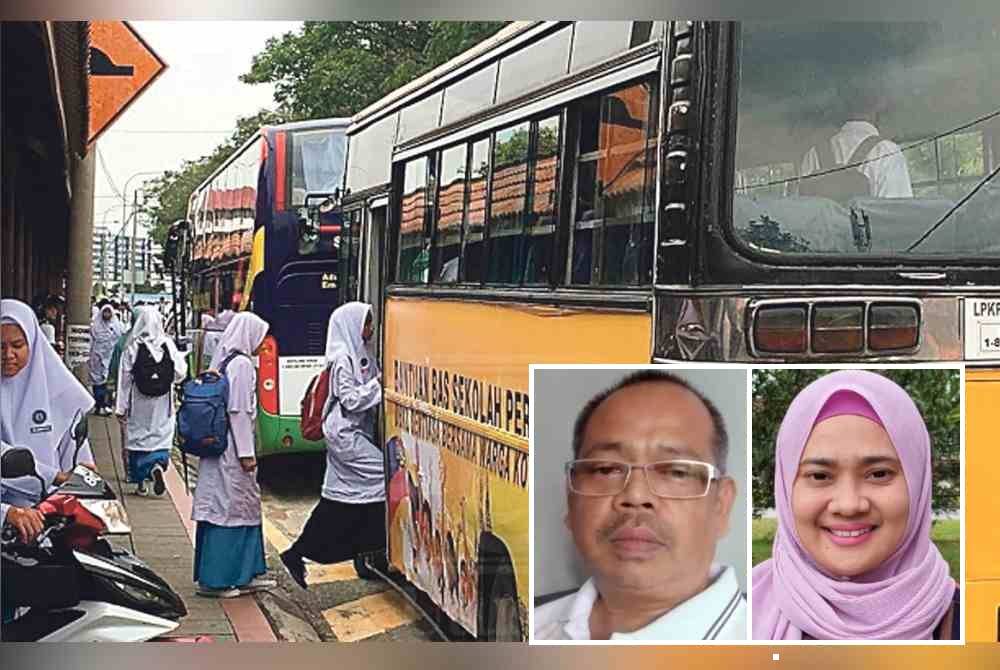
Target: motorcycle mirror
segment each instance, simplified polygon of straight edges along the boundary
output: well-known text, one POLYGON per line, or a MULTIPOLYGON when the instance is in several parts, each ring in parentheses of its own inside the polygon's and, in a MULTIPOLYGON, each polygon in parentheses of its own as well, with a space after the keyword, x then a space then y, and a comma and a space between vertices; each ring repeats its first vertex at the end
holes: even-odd
POLYGON ((35 475, 35 463, 32 452, 25 448, 13 448, 3 453, 0 459, 0 468, 3 478, 12 478, 35 475))

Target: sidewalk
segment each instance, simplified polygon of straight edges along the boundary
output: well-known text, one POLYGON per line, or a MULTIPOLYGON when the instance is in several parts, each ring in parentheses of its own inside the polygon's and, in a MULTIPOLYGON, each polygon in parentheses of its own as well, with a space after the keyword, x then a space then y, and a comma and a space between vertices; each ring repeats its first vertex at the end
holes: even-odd
POLYGON ((167 494, 160 498, 129 495, 121 453, 121 436, 117 420, 112 417, 92 417, 89 424, 90 442, 100 473, 109 483, 125 506, 132 529, 135 552, 153 571, 171 584, 187 606, 188 614, 171 636, 209 635, 216 641, 276 641, 275 635, 253 596, 222 600, 197 596, 192 578, 193 560, 194 523, 190 520, 191 498, 186 494, 181 476, 172 466, 166 474, 167 494))

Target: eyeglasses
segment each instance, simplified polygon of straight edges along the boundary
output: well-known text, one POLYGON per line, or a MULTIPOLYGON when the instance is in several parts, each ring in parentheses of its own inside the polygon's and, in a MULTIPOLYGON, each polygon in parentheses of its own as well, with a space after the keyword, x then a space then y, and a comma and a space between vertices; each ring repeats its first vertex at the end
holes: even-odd
POLYGON ((720 471, 712 464, 691 460, 668 460, 641 465, 607 460, 581 459, 567 462, 565 467, 570 490, 574 493, 585 496, 616 496, 626 489, 633 470, 643 470, 649 490, 658 497, 676 499, 692 499, 706 496, 712 482, 720 478, 720 471))

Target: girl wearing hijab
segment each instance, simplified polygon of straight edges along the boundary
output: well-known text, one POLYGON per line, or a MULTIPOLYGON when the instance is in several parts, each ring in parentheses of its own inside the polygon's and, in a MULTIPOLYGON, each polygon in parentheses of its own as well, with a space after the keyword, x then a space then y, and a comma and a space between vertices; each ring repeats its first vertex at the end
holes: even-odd
POLYGON ((959 628, 958 586, 949 575, 949 566, 931 540, 931 475, 930 438, 917 406, 903 389, 882 375, 860 370, 843 370, 822 377, 803 389, 790 405, 777 435, 775 489, 778 524, 771 558, 753 568, 753 639, 887 640, 956 639, 959 628))
POLYGON ((306 588, 304 558, 320 563, 334 563, 355 558, 355 567, 362 578, 370 575, 357 558, 360 553, 385 547, 385 496, 382 452, 375 444, 376 409, 382 398, 380 370, 367 345, 374 331, 371 305, 353 301, 336 309, 329 319, 325 359, 330 371, 330 388, 323 426, 326 448, 326 471, 320 502, 313 510, 299 538, 281 556, 282 563, 298 586, 306 588))
POLYGON ((229 428, 227 448, 219 458, 200 458, 198 480, 193 499, 192 519, 197 522, 193 579, 199 584, 198 595, 228 598, 275 586, 276 581, 262 577, 266 571, 262 527, 260 490, 255 477, 256 461, 255 457, 254 426, 257 412, 255 367, 251 356, 256 356, 268 331, 268 324, 254 313, 242 312, 234 316, 221 338, 210 367, 223 372, 229 383, 229 428))
POLYGON ((125 330, 123 325, 115 313, 111 304, 105 301, 101 306, 98 314, 93 320, 91 326, 91 350, 89 362, 90 381, 92 385, 97 406, 95 413, 102 415, 111 415, 107 384, 113 350, 118 339, 125 330))
POLYGON ((230 310, 224 310, 219 316, 206 323, 203 316, 203 325, 204 333, 202 341, 202 356, 201 369, 206 370, 209 368, 221 336, 237 313, 230 310))
MULTIPOLYGON (((65 482, 73 468, 76 446, 72 433, 79 421, 86 421, 86 415, 94 405, 94 399, 64 364, 52 346, 46 341, 34 313, 28 305, 17 300, 5 299, 0 302, 0 338, 2 342, 2 357, 0 363, 0 440, 8 445, 27 448, 33 453, 37 472, 43 479, 47 487, 65 482)), ((3 503, 29 508, 39 500, 39 484, 33 476, 3 480, 3 503)), ((96 470, 89 443, 84 441, 75 462, 96 470)))
POLYGON ((153 397, 144 395, 134 383, 133 368, 142 348, 146 348, 154 361, 159 362, 167 355, 173 363, 173 383, 181 382, 187 374, 187 360, 177 349, 173 341, 164 333, 162 318, 156 308, 136 308, 132 329, 123 353, 119 369, 116 411, 117 418, 125 427, 125 447, 127 451, 128 480, 136 485, 135 494, 146 495, 145 481, 152 480, 153 493, 159 496, 165 492, 164 472, 167 467, 174 434, 174 395, 172 385, 165 395, 153 397))

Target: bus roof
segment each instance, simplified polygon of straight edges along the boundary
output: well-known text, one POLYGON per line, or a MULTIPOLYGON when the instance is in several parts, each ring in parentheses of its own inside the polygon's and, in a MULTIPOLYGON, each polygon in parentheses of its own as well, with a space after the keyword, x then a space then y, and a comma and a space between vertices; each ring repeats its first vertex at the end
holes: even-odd
POLYGON ((416 79, 396 89, 357 113, 353 118, 348 134, 352 134, 384 115, 404 106, 409 99, 416 98, 428 88, 442 85, 444 76, 481 57, 489 55, 535 26, 543 24, 553 24, 557 22, 527 21, 514 21, 490 37, 416 79))

